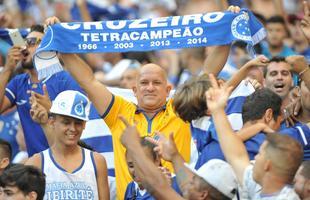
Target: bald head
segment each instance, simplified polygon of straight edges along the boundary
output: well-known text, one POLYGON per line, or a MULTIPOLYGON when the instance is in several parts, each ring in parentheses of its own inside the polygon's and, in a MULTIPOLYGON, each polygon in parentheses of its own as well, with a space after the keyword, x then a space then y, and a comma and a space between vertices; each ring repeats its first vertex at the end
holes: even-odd
POLYGON ((151 73, 157 74, 161 76, 166 82, 167 80, 167 74, 165 70, 161 67, 158 65, 153 63, 149 63, 149 64, 144 65, 140 68, 140 72, 138 76, 138 78, 144 74, 151 73))

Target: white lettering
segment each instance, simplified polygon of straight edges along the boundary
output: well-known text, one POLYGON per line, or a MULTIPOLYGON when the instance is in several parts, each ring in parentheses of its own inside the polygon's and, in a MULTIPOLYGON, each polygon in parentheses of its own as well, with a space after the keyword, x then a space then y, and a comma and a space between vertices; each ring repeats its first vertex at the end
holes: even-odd
POLYGON ((212 23, 216 22, 223 18, 224 14, 223 12, 215 12, 211 13, 208 13, 203 16, 203 19, 205 22, 212 23))
POLYGON ((190 36, 192 36, 192 34, 189 28, 190 27, 186 27, 183 34, 183 37, 190 36))
POLYGON ((178 26, 180 18, 180 16, 173 16, 171 20, 171 26, 178 26))
POLYGON ((198 24, 202 22, 201 21, 202 14, 197 14, 193 15, 185 15, 182 20, 182 25, 188 25, 190 21, 193 21, 194 24, 198 24))
POLYGON ((95 29, 100 30, 104 29, 103 28, 102 23, 100 22, 86 22, 82 23, 84 24, 84 29, 87 30, 91 30, 91 27, 94 26, 95 26, 95 29))
POLYGON ((115 30, 121 29, 125 27, 126 25, 126 21, 122 20, 118 21, 107 21, 106 24, 107 28, 115 30), (119 23, 115 25, 114 23, 117 22, 119 23))
POLYGON ((119 33, 111 33, 110 36, 111 41, 120 41, 120 37, 119 33))
POLYGON ((91 41, 94 42, 99 42, 100 41, 99 38, 99 33, 92 33, 91 36, 91 41))
POLYGON ((60 23, 61 26, 65 28, 70 30, 74 30, 80 28, 81 24, 71 24, 71 25, 68 23, 60 23))
POLYGON ((136 19, 138 20, 134 20, 129 24, 129 28, 147 28, 147 24, 145 23, 141 23, 143 22, 147 20, 148 19, 136 19))
POLYGON ((155 18, 151 19, 151 22, 150 27, 166 27, 168 26, 167 21, 168 17, 162 17, 160 18, 155 18))

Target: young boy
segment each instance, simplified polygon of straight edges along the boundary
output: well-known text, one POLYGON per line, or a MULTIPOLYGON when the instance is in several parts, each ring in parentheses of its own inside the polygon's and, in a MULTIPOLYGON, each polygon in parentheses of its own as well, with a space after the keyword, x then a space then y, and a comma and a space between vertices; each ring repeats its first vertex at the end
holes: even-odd
MULTIPOLYGON (((128 167, 129 172, 133 179, 133 181, 128 184, 127 187, 125 194, 124 200, 132 200, 136 199, 147 200, 154 200, 155 198, 149 193, 146 190, 141 183, 140 177, 137 176, 135 172, 132 156, 126 152, 126 160, 128 167)), ((181 192, 176 182, 176 178, 174 177, 172 178, 170 173, 169 172, 166 168, 161 167, 161 161, 159 155, 154 151, 155 145, 147 140, 143 137, 142 137, 140 142, 145 153, 154 163, 154 164, 160 168, 165 175, 169 182, 171 182, 171 186, 177 193, 181 194, 181 192)))
MULTIPOLYGON (((85 124, 88 119, 89 109, 90 103, 86 96, 77 91, 67 90, 58 95, 53 102, 50 111, 50 116, 48 124, 50 133, 54 136, 54 141, 52 146, 48 149, 35 155, 28 160, 26 164, 37 166, 46 174, 46 187, 45 198, 49 200, 61 197, 61 199, 76 199, 109 200, 109 190, 107 176, 107 168, 105 159, 100 154, 81 147, 77 144, 85 127, 85 124)), ((43 106, 39 104, 34 97, 32 104, 32 118, 46 118, 47 113, 43 106)), ((42 126, 45 132, 47 131, 46 126, 42 126)))

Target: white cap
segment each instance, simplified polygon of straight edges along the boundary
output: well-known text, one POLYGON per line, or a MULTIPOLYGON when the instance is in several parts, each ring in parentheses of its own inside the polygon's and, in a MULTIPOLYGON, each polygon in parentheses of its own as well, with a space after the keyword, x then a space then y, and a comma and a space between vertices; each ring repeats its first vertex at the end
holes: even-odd
POLYGON ((90 109, 90 103, 87 97, 81 93, 77 91, 71 90, 67 90, 58 94, 54 101, 52 102, 52 106, 50 110, 51 113, 68 116, 79 119, 84 121, 88 121, 88 117, 90 109))
POLYGON ((218 159, 212 159, 203 165, 197 170, 193 169, 187 165, 186 165, 189 169, 202 178, 212 186, 226 196, 230 198, 234 198, 238 190, 238 184, 236 176, 231 166, 226 162, 222 160, 218 159))

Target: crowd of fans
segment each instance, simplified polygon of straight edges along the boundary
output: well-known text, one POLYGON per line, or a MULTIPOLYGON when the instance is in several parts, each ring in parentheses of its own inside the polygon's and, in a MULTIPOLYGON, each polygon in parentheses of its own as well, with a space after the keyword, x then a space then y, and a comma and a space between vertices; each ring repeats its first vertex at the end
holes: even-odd
POLYGON ((78 0, 74 1, 50 0, 2 0, 0 7, 0 199, 130 199, 280 199, 310 199, 310 2, 295 0, 158 0, 154 1, 134 0, 78 0), (130 19, 162 17, 221 11, 239 13, 241 8, 248 8, 264 26, 267 34, 266 38, 252 48, 243 41, 235 41, 228 45, 144 52, 69 54, 57 53, 65 70, 39 81, 32 58, 45 33, 44 29, 57 23, 77 21, 124 20, 130 19), (25 46, 13 46, 7 32, 18 28, 25 40, 25 46), (105 125, 106 135, 89 140, 84 137, 85 133, 97 136, 101 129, 94 119, 105 125), (113 157, 107 156, 110 151, 113 157))

